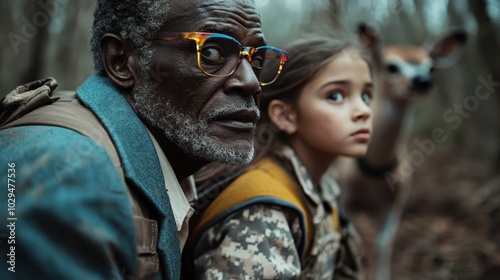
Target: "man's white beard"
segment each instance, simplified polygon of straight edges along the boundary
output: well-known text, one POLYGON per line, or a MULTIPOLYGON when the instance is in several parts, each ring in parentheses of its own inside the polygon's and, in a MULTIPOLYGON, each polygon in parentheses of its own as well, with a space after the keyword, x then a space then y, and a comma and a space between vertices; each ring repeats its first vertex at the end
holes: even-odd
POLYGON ((237 149, 229 147, 211 138, 208 134, 208 123, 223 113, 237 109, 255 109, 258 113, 258 109, 254 103, 250 104, 232 104, 213 112, 199 120, 194 120, 180 109, 175 107, 164 97, 154 93, 154 83, 146 77, 139 80, 131 92, 135 101, 135 107, 140 116, 154 126, 160 129, 169 141, 180 148, 184 153, 206 161, 215 161, 230 164, 243 164, 248 163, 253 159, 254 153, 253 140, 247 149, 237 149))

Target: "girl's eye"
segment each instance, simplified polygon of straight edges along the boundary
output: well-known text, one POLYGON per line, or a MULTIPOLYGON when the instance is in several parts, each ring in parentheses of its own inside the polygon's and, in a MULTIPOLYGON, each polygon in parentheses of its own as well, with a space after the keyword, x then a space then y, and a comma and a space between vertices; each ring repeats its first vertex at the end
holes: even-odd
POLYGON ((370 104, 372 99, 372 93, 370 92, 363 92, 361 95, 362 100, 367 104, 370 104))
POLYGON ((344 97, 342 93, 338 91, 336 91, 329 93, 328 98, 328 99, 332 100, 336 102, 340 102, 344 100, 344 97))

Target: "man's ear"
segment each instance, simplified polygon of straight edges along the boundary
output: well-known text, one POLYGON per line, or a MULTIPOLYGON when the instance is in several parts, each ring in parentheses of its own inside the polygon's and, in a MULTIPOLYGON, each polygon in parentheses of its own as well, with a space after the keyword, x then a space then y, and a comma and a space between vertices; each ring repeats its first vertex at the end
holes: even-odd
POLYGON ((101 38, 100 45, 100 52, 107 75, 114 83, 120 87, 127 89, 131 89, 135 84, 137 76, 135 60, 133 56, 130 48, 122 38, 114 34, 107 33, 101 38))
POLYGON ((297 118, 296 113, 292 106, 280 100, 275 99, 270 102, 268 108, 268 112, 271 122, 279 129, 285 132, 290 135, 297 131, 297 118))

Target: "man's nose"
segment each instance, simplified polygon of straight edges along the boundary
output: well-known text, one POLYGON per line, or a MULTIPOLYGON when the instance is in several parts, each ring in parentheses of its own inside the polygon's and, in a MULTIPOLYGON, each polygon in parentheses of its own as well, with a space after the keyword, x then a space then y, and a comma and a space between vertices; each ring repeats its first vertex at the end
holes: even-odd
POLYGON ((228 79, 225 85, 226 92, 234 92, 239 94, 248 95, 258 95, 261 91, 260 83, 247 57, 243 57, 238 67, 235 71, 228 79))

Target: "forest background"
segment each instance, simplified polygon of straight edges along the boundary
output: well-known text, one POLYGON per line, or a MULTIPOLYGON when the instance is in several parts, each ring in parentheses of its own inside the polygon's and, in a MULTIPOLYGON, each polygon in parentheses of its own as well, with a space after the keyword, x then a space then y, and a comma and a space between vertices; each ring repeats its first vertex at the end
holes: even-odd
MULTIPOLYGON (((315 34, 334 36, 339 31, 354 32, 361 21, 375 26, 388 44, 421 44, 449 27, 463 27, 469 35, 464 54, 459 62, 450 68, 435 70, 436 83, 432 95, 415 103, 415 115, 412 124, 404 128, 409 135, 407 146, 409 151, 419 149, 414 140, 430 139, 434 128, 443 128, 448 137, 444 143, 436 144, 436 150, 415 168, 413 179, 414 188, 404 212, 402 222, 396 238, 392 264, 392 279, 500 279, 500 167, 500 0, 256 0, 262 16, 263 29, 269 44, 282 47, 294 39, 315 34), (445 112, 453 110, 456 103, 470 109, 457 127, 451 127, 444 117, 445 112), (484 80, 493 81, 488 98, 477 103, 472 100, 478 86, 484 84, 484 80)), ((24 82, 51 76, 56 78, 60 89, 74 89, 94 71, 88 43, 95 5, 94 0, 25 0, 13 1, 1 0, 0 5, 0 98, 24 82)))

